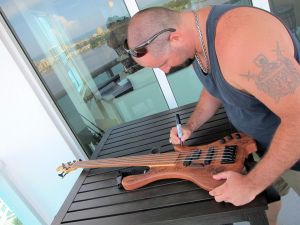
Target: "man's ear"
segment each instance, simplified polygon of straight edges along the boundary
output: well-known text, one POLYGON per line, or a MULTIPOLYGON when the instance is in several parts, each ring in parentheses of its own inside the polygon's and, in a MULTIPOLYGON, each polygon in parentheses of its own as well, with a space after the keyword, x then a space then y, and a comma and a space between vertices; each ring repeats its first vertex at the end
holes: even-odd
POLYGON ((173 32, 172 32, 169 37, 169 42, 170 40, 171 45, 177 45, 182 43, 183 41, 183 37, 181 33, 177 31, 173 32))

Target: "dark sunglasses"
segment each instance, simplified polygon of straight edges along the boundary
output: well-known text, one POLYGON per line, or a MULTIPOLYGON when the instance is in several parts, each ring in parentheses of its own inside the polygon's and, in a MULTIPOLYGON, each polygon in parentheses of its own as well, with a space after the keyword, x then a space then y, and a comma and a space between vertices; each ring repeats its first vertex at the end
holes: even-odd
POLYGON ((162 30, 151 37, 147 40, 135 47, 136 48, 130 49, 128 46, 127 38, 125 41, 123 47, 126 52, 132 56, 138 58, 144 56, 148 51, 146 47, 154 41, 157 37, 163 33, 168 32, 174 32, 177 30, 173 28, 169 28, 162 30))

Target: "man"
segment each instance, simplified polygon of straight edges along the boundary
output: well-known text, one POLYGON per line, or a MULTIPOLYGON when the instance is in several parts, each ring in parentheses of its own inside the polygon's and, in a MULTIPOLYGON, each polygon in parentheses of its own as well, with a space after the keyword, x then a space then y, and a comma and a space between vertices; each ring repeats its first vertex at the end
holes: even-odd
MULTIPOLYGON (((220 173, 214 176, 214 179, 226 179, 225 183, 209 192, 217 202, 229 202, 235 205, 243 205, 251 201, 287 170, 294 166, 299 168, 300 147, 300 68, 297 61, 298 47, 296 41, 279 20, 270 14, 259 9, 247 7, 219 6, 203 8, 196 12, 177 12, 162 8, 152 8, 144 10, 135 15, 129 23, 128 32, 128 40, 124 46, 137 63, 145 67, 159 68, 167 73, 174 67, 182 64, 190 59, 196 58, 193 64, 196 72, 204 87, 197 105, 192 115, 183 127, 182 142, 189 138, 191 134, 210 118, 211 118, 222 103, 232 124, 239 130, 256 139, 260 149, 268 150, 258 164, 246 176, 230 171, 220 173)), ((176 130, 173 128, 170 133, 170 141, 174 144, 179 144, 176 130)))

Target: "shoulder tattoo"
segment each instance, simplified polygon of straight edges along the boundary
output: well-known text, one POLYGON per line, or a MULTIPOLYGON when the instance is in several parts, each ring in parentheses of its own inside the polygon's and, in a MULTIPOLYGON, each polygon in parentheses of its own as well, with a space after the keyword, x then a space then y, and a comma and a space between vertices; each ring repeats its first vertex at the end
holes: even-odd
POLYGON ((257 88, 272 98, 277 104, 280 98, 293 93, 300 85, 300 74, 293 64, 290 59, 286 57, 282 54, 284 52, 280 48, 278 41, 277 46, 274 51, 278 59, 271 61, 264 55, 260 54, 255 58, 253 62, 261 71, 257 74, 251 73, 250 71, 246 74, 242 74, 240 75, 249 79, 247 80, 254 80, 257 88))

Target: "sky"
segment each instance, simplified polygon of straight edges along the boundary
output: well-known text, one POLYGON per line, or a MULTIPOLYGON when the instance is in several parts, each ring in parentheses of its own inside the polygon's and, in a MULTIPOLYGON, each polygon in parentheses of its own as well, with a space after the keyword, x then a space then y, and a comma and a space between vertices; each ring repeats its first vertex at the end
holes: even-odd
POLYGON ((0 5, 1 7, 19 38, 33 59, 34 58, 39 57, 42 53, 41 49, 35 39, 34 35, 31 31, 33 22, 34 24, 32 15, 43 14, 51 17, 62 26, 70 40, 75 40, 81 37, 85 34, 90 33, 98 27, 106 28, 105 25, 108 17, 113 16, 129 16, 128 12, 122 0, 25 0, 0 0, 0 5), (109 3, 113 5, 111 8, 109 3), (30 22, 31 26, 27 26, 30 22))

